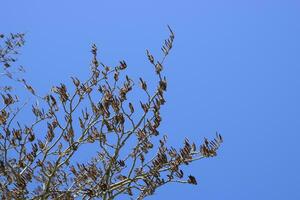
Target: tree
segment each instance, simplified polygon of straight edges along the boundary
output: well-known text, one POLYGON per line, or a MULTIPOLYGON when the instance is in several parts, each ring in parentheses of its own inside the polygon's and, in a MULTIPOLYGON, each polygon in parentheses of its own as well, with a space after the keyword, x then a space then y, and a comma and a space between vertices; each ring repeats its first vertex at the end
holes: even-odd
POLYGON ((162 47, 163 55, 162 60, 156 60, 147 49, 147 56, 150 64, 154 67, 158 81, 155 89, 151 89, 143 79, 139 78, 139 84, 145 95, 145 101, 129 95, 136 86, 134 80, 127 76, 122 76, 122 72, 126 70, 127 66, 126 61, 121 61, 117 67, 109 67, 97 60, 97 48, 94 44, 91 50, 92 56, 90 77, 86 80, 82 81, 73 76, 71 89, 62 83, 54 87, 48 95, 40 96, 24 78, 17 77, 24 69, 13 71, 19 49, 24 45, 24 34, 0 35, 0 62, 2 70, 1 76, 2 82, 9 83, 9 79, 16 82, 1 87, 0 138, 0 186, 2 199, 73 199, 77 198, 88 199, 114 199, 119 196, 141 199, 153 194, 157 188, 171 182, 197 184, 196 178, 191 175, 186 176, 180 167, 200 159, 216 156, 217 151, 222 141, 221 135, 217 134, 214 140, 204 139, 203 143, 199 146, 185 138, 182 148, 178 149, 166 146, 167 136, 160 136, 159 127, 161 123, 160 109, 165 103, 164 94, 167 88, 167 81, 163 73, 164 63, 173 45, 174 35, 173 31, 169 27, 170 35, 162 47), (18 116, 29 102, 24 102, 16 93, 20 92, 11 86, 20 83, 38 100, 39 104, 32 104, 32 122, 18 121, 18 116), (75 154, 87 148, 95 148, 95 153, 88 162, 79 163, 75 154))

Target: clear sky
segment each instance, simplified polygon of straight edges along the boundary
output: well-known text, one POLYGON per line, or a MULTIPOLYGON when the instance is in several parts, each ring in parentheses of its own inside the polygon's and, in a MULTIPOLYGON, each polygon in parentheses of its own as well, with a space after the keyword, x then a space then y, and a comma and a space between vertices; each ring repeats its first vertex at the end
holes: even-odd
POLYGON ((26 43, 19 61, 26 67, 28 77, 41 93, 48 91, 51 85, 68 81, 71 75, 83 77, 88 73, 90 58, 90 45, 95 42, 100 50, 100 58, 105 64, 115 65, 121 60, 126 59, 130 73, 134 75, 143 74, 150 80, 153 74, 145 56, 145 49, 148 48, 158 56, 161 44, 168 34, 166 24, 170 24, 176 35, 174 48, 166 64, 166 74, 168 78, 169 88, 167 94, 167 103, 163 110, 163 121, 162 130, 168 133, 171 144, 179 145, 185 137, 201 142, 203 137, 213 137, 216 130, 224 136, 225 142, 216 158, 208 159, 192 164, 188 171, 198 178, 198 186, 172 184, 161 188, 148 200, 165 199, 246 200, 284 199, 293 200, 300 199, 300 79, 300 0, 201 0, 153 0, 149 1, 135 0, 120 1, 86 0, 53 0, 49 1, 31 0, 24 1, 2 0, 0 4, 0 32, 26 32, 26 43))

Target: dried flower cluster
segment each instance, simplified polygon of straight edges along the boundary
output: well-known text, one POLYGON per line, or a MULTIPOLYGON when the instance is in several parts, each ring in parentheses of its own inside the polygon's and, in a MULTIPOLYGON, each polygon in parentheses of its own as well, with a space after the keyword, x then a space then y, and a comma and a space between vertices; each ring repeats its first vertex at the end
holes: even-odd
POLYGON ((19 34, 21 33, 15 34, 11 34, 7 37, 0 33, 0 67, 2 71, 0 71, 0 75, 1 81, 0 90, 6 92, 4 91, 8 91, 12 90, 11 85, 2 85, 4 81, 3 80, 4 77, 11 79, 15 79, 14 75, 18 72, 24 72, 24 70, 22 66, 18 67, 18 70, 14 71, 11 70, 11 65, 15 63, 17 60, 18 51, 24 44, 24 34, 19 34))
MULTIPOLYGON (((186 139, 182 148, 178 149, 166 146, 167 136, 160 136, 159 127, 162 121, 160 110, 165 103, 164 95, 167 88, 167 79, 163 76, 164 62, 172 47, 174 38, 173 32, 170 28, 170 35, 162 47, 163 55, 162 60, 156 60, 152 54, 147 49, 147 56, 150 63, 154 67, 158 80, 157 85, 153 92, 144 79, 140 78, 139 83, 140 87, 144 92, 147 100, 141 101, 135 98, 130 102, 130 95, 135 87, 135 82, 127 76, 122 76, 122 72, 128 67, 125 61, 121 61, 118 66, 110 67, 100 62, 97 57, 97 47, 93 44, 92 49, 91 76, 84 81, 72 76, 72 86, 70 90, 64 83, 52 88, 51 93, 41 97, 37 95, 35 90, 23 79, 18 79, 32 95, 36 97, 40 103, 32 105, 32 123, 23 123, 17 120, 19 113, 24 108, 17 96, 8 90, 0 90, 2 98, 0 116, 0 194, 3 199, 95 199, 111 200, 120 196, 127 199, 129 195, 139 200, 153 194, 157 188, 171 182, 197 184, 196 178, 191 175, 185 175, 181 168, 181 166, 203 158, 216 156, 217 151, 222 141, 222 137, 218 133, 213 141, 205 139, 203 144, 198 146, 186 139), (83 152, 90 148, 95 150, 89 161, 80 163, 76 157, 77 153, 83 152)), ((6 75, 13 77, 7 70, 15 60, 14 56, 24 42, 22 33, 7 37, 4 45, 0 47, 0 62, 6 75)), ((1 42, 6 38, 0 34, 1 42)))

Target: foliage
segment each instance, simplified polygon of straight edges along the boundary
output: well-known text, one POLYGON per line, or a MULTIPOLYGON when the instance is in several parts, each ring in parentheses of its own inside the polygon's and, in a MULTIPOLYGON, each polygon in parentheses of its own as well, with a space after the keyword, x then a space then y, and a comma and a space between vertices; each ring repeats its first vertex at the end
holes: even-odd
POLYGON ((22 78, 15 78, 15 74, 10 70, 20 47, 24 44, 23 34, 12 34, 7 37, 1 34, 0 63, 3 70, 1 79, 7 78, 18 81, 41 103, 32 105, 32 123, 23 122, 18 120, 18 115, 25 106, 14 92, 10 86, 6 86, 1 89, 2 101, 0 105, 0 150, 1 154, 0 167, 0 184, 2 199, 73 199, 77 198, 88 199, 114 199, 120 195, 124 197, 128 195, 140 199, 153 194, 157 188, 171 182, 197 184, 196 178, 191 175, 186 176, 180 167, 203 158, 216 156, 217 151, 222 141, 222 137, 218 133, 213 141, 206 140, 199 146, 185 138, 183 147, 177 150, 166 145, 167 137, 162 135, 159 140, 160 133, 158 129, 162 120, 159 109, 166 103, 164 96, 167 86, 167 80, 163 74, 164 62, 173 45, 174 34, 170 28, 170 35, 162 47, 163 55, 162 60, 156 60, 147 49, 147 56, 150 63, 154 68, 158 79, 156 89, 152 92, 146 81, 140 78, 139 85, 145 95, 146 100, 138 99, 136 95, 131 102, 129 96, 136 87, 135 82, 128 76, 121 76, 127 67, 126 61, 121 61, 117 67, 110 67, 100 62, 97 58, 97 47, 93 44, 92 51, 91 74, 87 80, 82 81, 75 77, 71 77, 73 87, 69 88, 63 83, 52 88, 50 93, 42 97, 22 78), (89 148, 95 149, 95 153, 89 161, 80 163, 76 157, 77 152, 83 152, 89 148))

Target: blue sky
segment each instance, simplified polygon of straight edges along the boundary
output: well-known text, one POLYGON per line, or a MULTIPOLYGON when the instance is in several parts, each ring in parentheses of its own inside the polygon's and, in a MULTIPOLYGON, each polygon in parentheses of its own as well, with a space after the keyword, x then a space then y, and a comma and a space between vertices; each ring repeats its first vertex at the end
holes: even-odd
POLYGON ((148 199, 171 199, 242 200, 265 199, 280 200, 284 199, 295 200, 300 199, 300 159, 299 155, 300 125, 300 22, 300 1, 284 0, 223 0, 150 1, 132 0, 122 1, 84 0, 45 1, 31 0, 24 1, 2 0, 0 11, 1 24, 0 31, 7 33, 12 32, 26 32, 26 43, 19 61, 27 68, 27 76, 40 92, 47 92, 52 85, 68 81, 72 74, 83 78, 88 73, 90 58, 90 45, 95 42, 100 50, 100 60, 109 65, 116 65, 119 60, 125 59, 129 66, 129 73, 135 76, 142 75, 149 79, 154 76, 145 56, 145 48, 150 49, 156 56, 160 55, 160 47, 168 33, 165 25, 170 24, 176 35, 174 48, 166 63, 166 74, 168 81, 167 103, 163 110, 163 121, 162 130, 167 133, 171 144, 178 145, 186 137, 199 142, 205 137, 213 137, 216 131, 220 132, 226 140, 217 158, 203 160, 191 165, 188 170, 198 178, 198 185, 170 185, 159 189, 155 195, 148 199))

